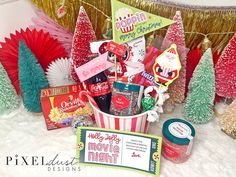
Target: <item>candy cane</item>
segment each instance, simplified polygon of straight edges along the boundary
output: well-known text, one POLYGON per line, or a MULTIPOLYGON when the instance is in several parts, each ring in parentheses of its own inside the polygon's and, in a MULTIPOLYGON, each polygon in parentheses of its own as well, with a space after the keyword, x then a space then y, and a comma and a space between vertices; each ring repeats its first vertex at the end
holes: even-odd
POLYGON ((82 98, 83 96, 87 97, 87 98, 91 103, 93 106, 100 110, 97 104, 91 95, 91 93, 87 91, 82 91, 79 93, 79 97, 82 98))

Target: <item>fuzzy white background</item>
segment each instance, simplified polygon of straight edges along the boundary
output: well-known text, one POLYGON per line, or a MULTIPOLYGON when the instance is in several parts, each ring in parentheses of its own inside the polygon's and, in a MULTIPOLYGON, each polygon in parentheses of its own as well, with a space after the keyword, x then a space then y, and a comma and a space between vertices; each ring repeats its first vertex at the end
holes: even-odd
MULTIPOLYGON (((90 177, 94 176, 101 177, 124 177, 122 176, 142 177, 147 176, 134 172, 109 168, 93 167, 80 167, 80 171, 73 171, 70 167, 67 172, 64 166, 60 166, 60 172, 57 168, 54 170, 50 169, 46 166, 39 165, 35 166, 30 165, 31 161, 31 157, 27 157, 28 166, 23 163, 23 159, 19 156, 44 156, 45 160, 50 160, 59 153, 58 160, 69 160, 74 157, 75 157, 76 137, 72 132, 72 128, 67 128, 49 131, 46 128, 44 119, 42 115, 40 116, 27 112, 22 105, 21 108, 8 115, 2 116, 0 119, 1 130, 0 128, 0 177, 26 177, 30 176, 35 177, 47 177, 51 176, 64 177, 74 177, 78 176, 85 177, 90 177), (13 157, 13 160, 6 166, 6 159, 7 155, 13 157), (16 159, 18 159, 18 165, 16 165, 16 159), (18 154, 18 158, 14 157, 18 154)), ((235 166, 236 162, 236 141, 227 136, 222 132, 217 124, 216 118, 207 124, 203 125, 194 125, 196 132, 196 136, 191 157, 188 161, 182 164, 175 164, 161 157, 161 177, 234 177, 236 174, 236 170, 235 166)), ((167 115, 162 115, 160 122, 151 125, 149 133, 155 135, 161 135, 161 129, 164 121, 170 118, 177 117, 181 118, 182 106, 178 105, 174 113, 167 115)))
MULTIPOLYGON (((40 116, 29 113, 22 106, 11 114, 0 117, 0 177, 48 177, 52 176, 61 177, 90 177, 94 176, 101 177, 120 177, 129 176, 136 177, 147 176, 134 172, 109 168, 87 167, 81 167, 80 171, 67 171, 49 170, 48 167, 40 165, 36 166, 29 165, 27 166, 15 165, 13 160, 10 165, 6 165, 6 157, 11 156, 14 160, 18 159, 18 163, 22 163, 21 156, 43 156, 49 159, 59 154, 59 160, 68 160, 75 156, 76 137, 69 128, 47 131, 44 119, 42 115, 40 116), (14 159, 16 154, 20 157, 14 159)), ((175 164, 161 157, 161 177, 236 177, 236 141, 227 136, 221 131, 215 119, 204 125, 194 125, 197 133, 194 144, 192 156, 186 163, 180 164, 175 164)), ((24 28, 30 24, 30 18, 35 15, 33 9, 28 0, 18 0, 18 1, 0 6, 0 41, 20 27, 24 28)), ((175 112, 171 115, 163 115, 160 122, 153 124, 150 128, 149 134, 161 135, 162 124, 166 119, 176 117, 182 117, 181 112, 182 107, 178 106, 175 112)), ((229 4, 230 2, 235 4, 235 1, 225 1, 216 0, 216 5, 229 4)), ((190 0, 189 3, 193 2, 204 3, 211 3, 203 0, 196 1, 190 0)))

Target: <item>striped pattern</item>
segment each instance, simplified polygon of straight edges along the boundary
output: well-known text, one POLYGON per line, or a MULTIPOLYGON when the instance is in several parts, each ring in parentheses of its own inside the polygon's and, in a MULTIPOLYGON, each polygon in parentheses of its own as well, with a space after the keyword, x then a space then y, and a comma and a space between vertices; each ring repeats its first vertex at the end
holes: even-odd
POLYGON ((161 75, 165 77, 168 77, 168 73, 172 71, 170 68, 161 67, 162 71, 160 74, 161 75))
POLYGON ((127 118, 123 117, 121 118, 117 116, 117 117, 112 116, 108 116, 108 115, 94 109, 94 113, 97 126, 101 128, 104 128, 118 130, 122 130, 134 132, 147 133, 149 127, 149 123, 147 120, 147 112, 146 114, 138 115, 133 116, 133 118, 127 118))
MULTIPOLYGON (((123 26, 127 26, 125 27, 121 27, 121 29, 122 33, 126 33, 130 32, 134 30, 134 25, 132 24, 131 23, 128 27, 127 24, 126 23, 128 23, 124 20, 126 20, 126 15, 125 17, 121 18, 123 17, 119 17, 119 19, 122 25, 124 23, 126 24, 123 26)), ((132 16, 132 14, 128 14, 127 18, 133 17, 132 16)))

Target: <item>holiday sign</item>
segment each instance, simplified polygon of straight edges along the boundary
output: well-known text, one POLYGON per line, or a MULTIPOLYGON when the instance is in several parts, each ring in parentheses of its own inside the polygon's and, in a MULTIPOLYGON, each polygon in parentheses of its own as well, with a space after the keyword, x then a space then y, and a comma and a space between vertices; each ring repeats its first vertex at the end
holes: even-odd
POLYGON ((111 2, 112 6, 112 19, 113 39, 115 43, 121 44, 126 42, 144 35, 151 32, 169 25, 175 23, 174 21, 166 18, 151 14, 120 2, 116 0, 112 0, 111 2))
POLYGON ((155 79, 155 82, 158 84, 166 87, 179 77, 179 72, 181 68, 181 65, 179 57, 177 50, 177 46, 174 44, 173 44, 169 47, 171 48, 166 49, 162 54, 157 57, 155 62, 153 66, 153 70, 155 79))
POLYGON ((87 127, 79 127, 77 133, 77 158, 81 166, 82 165, 99 165, 113 167, 117 167, 126 169, 137 170, 144 173, 157 176, 160 172, 160 156, 161 152, 162 138, 160 137, 144 134, 129 132, 125 132, 87 127))

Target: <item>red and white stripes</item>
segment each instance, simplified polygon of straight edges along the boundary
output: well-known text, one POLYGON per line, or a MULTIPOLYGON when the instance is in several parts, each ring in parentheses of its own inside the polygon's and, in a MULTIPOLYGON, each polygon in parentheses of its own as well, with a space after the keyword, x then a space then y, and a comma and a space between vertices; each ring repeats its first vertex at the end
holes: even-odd
POLYGON ((127 117, 123 116, 121 117, 119 116, 115 116, 104 113, 93 107, 95 118, 96 122, 98 127, 103 128, 118 130, 121 130, 135 132, 147 133, 149 127, 149 123, 147 120, 147 113, 144 113, 137 115, 127 117))
MULTIPOLYGON (((116 20, 118 21, 118 19, 121 25, 120 30, 121 28, 122 33, 126 33, 130 32, 134 30, 134 24, 127 24, 126 17, 125 15, 125 17, 121 18, 123 17, 120 17, 116 20)), ((132 16, 132 14, 127 14, 127 19, 130 19, 132 16)))

